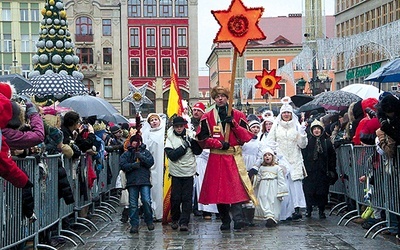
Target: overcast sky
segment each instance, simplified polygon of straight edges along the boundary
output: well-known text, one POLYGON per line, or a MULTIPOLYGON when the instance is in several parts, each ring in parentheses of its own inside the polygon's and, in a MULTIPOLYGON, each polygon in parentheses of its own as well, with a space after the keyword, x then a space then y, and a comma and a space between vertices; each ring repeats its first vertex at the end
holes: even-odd
MULTIPOLYGON (((211 13, 211 10, 227 10, 232 0, 198 0, 199 26, 199 65, 200 69, 204 69, 207 70, 205 63, 211 51, 212 42, 218 32, 219 26, 211 13)), ((302 2, 305 0, 241 0, 246 7, 264 7, 264 11, 263 16, 266 17, 287 16, 292 13, 302 13, 302 2)), ((325 0, 325 15, 334 15, 334 0, 325 0)), ((200 71, 200 75, 207 75, 208 71, 200 71)))

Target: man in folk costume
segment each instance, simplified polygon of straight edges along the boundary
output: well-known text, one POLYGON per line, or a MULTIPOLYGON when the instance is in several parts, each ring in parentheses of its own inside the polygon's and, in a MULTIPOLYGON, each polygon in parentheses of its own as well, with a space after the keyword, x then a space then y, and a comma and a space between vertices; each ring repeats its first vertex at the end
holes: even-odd
POLYGON ((234 222, 234 229, 241 229, 244 225, 241 203, 251 200, 256 203, 256 199, 242 158, 240 146, 249 141, 253 138, 253 134, 249 132, 246 117, 243 113, 237 110, 233 109, 231 114, 228 114, 228 102, 229 92, 225 87, 217 86, 211 90, 211 95, 215 102, 215 107, 210 111, 204 114, 200 121, 200 125, 197 136, 199 141, 203 148, 210 148, 210 154, 199 199, 199 203, 206 204, 217 204, 218 210, 222 221, 221 230, 230 230, 231 217, 229 213, 231 211, 234 222), (227 140, 225 142, 225 132, 229 125, 230 129, 227 140), (234 187, 234 192, 231 191, 234 187))

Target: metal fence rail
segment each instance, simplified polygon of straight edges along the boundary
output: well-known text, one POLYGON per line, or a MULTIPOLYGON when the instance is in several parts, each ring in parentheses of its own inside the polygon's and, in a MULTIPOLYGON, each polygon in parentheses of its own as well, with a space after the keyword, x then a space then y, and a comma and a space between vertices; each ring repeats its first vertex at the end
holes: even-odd
MULTIPOLYGON (((21 189, 17 189, 9 183, 0 178, 0 220, 1 224, 0 237, 1 249, 8 249, 30 239, 34 241, 34 247, 45 247, 49 249, 55 249, 50 246, 41 245, 38 240, 39 233, 54 225, 58 225, 59 236, 66 238, 75 245, 78 245, 74 240, 64 235, 71 235, 77 238, 84 244, 84 240, 78 235, 62 228, 62 219, 72 217, 76 225, 80 225, 88 230, 99 230, 94 223, 88 219, 79 216, 79 211, 87 207, 97 216, 105 220, 111 220, 109 214, 116 211, 111 204, 119 200, 111 195, 111 191, 115 190, 115 185, 119 170, 119 156, 117 152, 110 152, 104 162, 103 167, 98 173, 93 188, 89 189, 87 180, 90 157, 83 154, 79 160, 63 159, 61 155, 56 155, 42 158, 41 161, 46 165, 39 168, 34 157, 27 157, 23 159, 16 158, 17 165, 26 171, 34 185, 33 194, 35 201, 35 212, 38 216, 38 221, 31 223, 23 216, 21 203, 22 197, 21 189), (75 199, 75 203, 67 206, 62 199, 58 200, 58 166, 60 160, 66 171, 75 199)), ((400 183, 399 179, 400 173, 399 168, 400 146, 397 150, 397 160, 389 160, 376 154, 374 146, 367 147, 348 145, 343 145, 337 149, 337 170, 340 178, 330 189, 330 193, 343 195, 345 200, 350 199, 356 202, 356 209, 348 212, 347 215, 352 215, 345 225, 352 219, 360 216, 360 205, 369 205, 369 201, 364 199, 366 183, 360 183, 359 177, 363 175, 374 176, 374 185, 370 199, 372 207, 382 209, 391 214, 400 215, 400 183)), ((376 231, 372 237, 373 238, 382 231, 391 227, 392 223, 387 215, 387 220, 380 223, 387 226, 376 231)), ((344 201, 330 210, 339 209, 338 213, 347 207, 344 201)), ((367 237, 374 227, 372 227, 364 237, 367 237)), ((340 222, 346 217, 343 216, 340 222)))

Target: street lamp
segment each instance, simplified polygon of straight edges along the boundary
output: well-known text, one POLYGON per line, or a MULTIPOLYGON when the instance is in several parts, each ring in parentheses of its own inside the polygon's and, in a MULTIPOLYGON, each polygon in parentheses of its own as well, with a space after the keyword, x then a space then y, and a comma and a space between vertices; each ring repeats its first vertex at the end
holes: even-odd
POLYGON ((328 91, 330 91, 331 87, 332 79, 327 76, 325 80, 323 80, 325 90, 328 91))

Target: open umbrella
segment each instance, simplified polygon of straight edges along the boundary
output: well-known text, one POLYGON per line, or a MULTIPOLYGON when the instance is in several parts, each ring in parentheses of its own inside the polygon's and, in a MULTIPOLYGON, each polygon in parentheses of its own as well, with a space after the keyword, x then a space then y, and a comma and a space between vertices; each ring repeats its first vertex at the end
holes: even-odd
POLYGON ((363 99, 373 97, 377 99, 379 99, 379 96, 383 91, 380 90, 376 87, 372 85, 368 84, 351 84, 347 86, 342 88, 341 90, 355 94, 363 99))
POLYGON ((351 103, 356 102, 362 99, 363 98, 361 98, 355 94, 349 92, 338 90, 334 91, 323 92, 317 95, 314 100, 302 106, 312 105, 310 104, 318 105, 323 107, 327 110, 335 110, 339 111, 347 108, 351 103))
POLYGON ((48 99, 58 100, 62 100, 71 96, 82 95, 87 93, 87 89, 81 81, 74 77, 69 75, 54 73, 50 74, 39 75, 34 77, 30 80, 32 87, 23 91, 22 93, 27 95, 34 96, 37 101, 44 101, 48 99))
POLYGON ((381 88, 381 83, 392 82, 399 82, 400 80, 400 58, 398 58, 392 61, 379 68, 366 78, 365 81, 368 81, 379 82, 379 91, 381 88))
POLYGON ((96 117, 99 119, 101 119, 106 121, 115 123, 116 124, 129 123, 129 120, 125 117, 119 113, 115 113, 111 115, 101 115, 96 117))
POLYGON ((23 90, 28 89, 32 87, 32 85, 29 81, 29 80, 25 78, 21 75, 17 74, 11 74, 7 75, 1 75, 0 78, 0 82, 5 82, 9 81, 15 88, 17 93, 20 94, 23 90))
POLYGON ((322 106, 315 104, 306 104, 302 106, 298 109, 298 112, 307 112, 315 110, 319 113, 323 113, 325 112, 325 108, 322 106))
POLYGON ((82 117, 87 117, 97 115, 95 116, 108 115, 113 115, 114 113, 118 113, 118 111, 115 107, 105 100, 99 97, 95 97, 90 95, 84 95, 82 96, 77 96, 71 97, 63 101, 58 104, 59 106, 64 107, 70 108, 76 112, 82 117))
POLYGON ((293 102, 296 107, 300 107, 305 104, 313 100, 315 98, 312 96, 310 96, 302 94, 298 94, 290 97, 292 102, 293 102))

